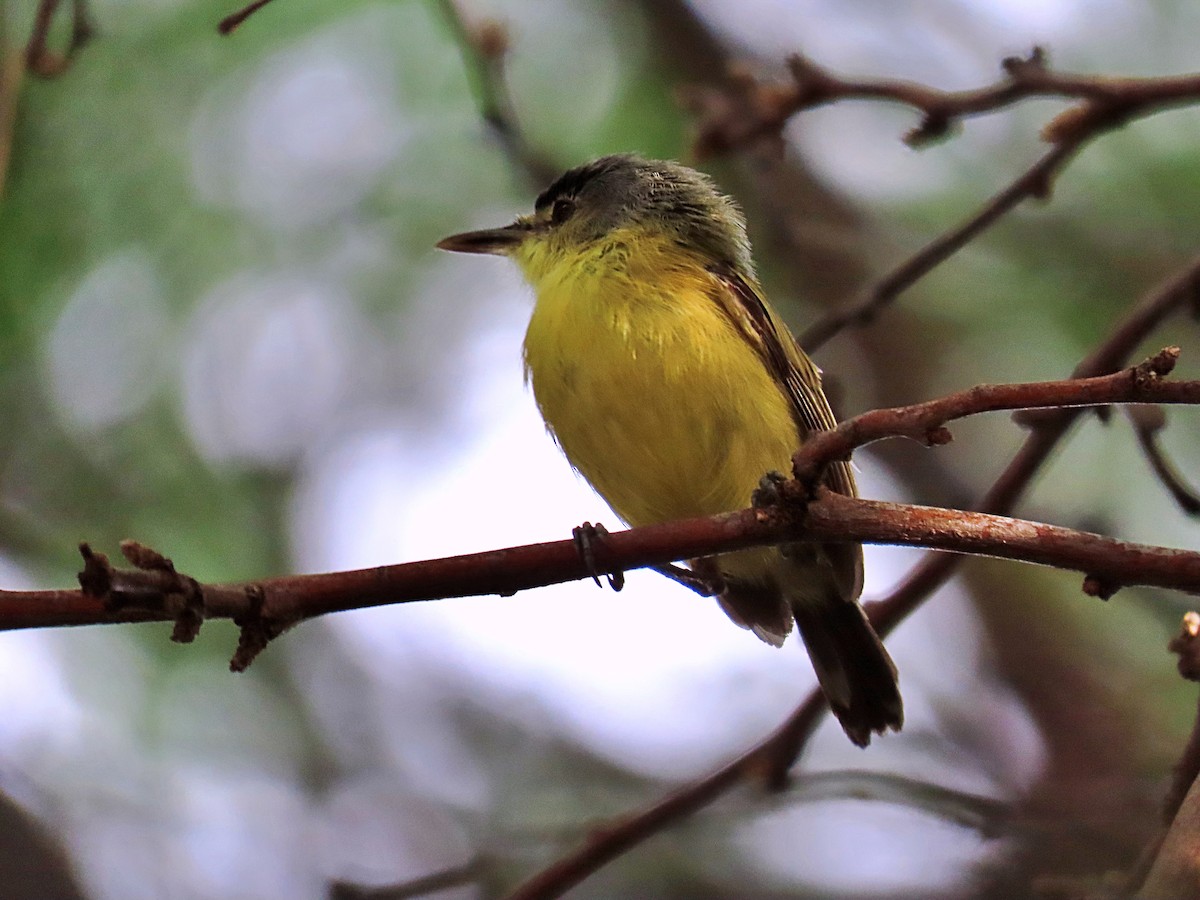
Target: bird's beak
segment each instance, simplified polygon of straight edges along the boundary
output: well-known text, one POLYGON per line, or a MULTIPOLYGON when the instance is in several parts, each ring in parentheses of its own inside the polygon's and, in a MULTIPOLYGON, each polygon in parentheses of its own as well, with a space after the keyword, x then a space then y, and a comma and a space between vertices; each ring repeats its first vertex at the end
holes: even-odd
POLYGON ((519 219, 517 221, 504 227, 474 231, 457 234, 444 238, 437 243, 437 248, 448 251, 481 254, 507 255, 524 241, 531 231, 530 224, 519 219))

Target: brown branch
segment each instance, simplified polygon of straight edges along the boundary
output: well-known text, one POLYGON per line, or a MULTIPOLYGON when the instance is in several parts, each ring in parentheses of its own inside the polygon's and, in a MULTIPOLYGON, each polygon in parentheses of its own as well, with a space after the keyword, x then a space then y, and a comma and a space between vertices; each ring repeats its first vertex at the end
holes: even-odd
POLYGON ((28 71, 38 76, 48 78, 57 76, 66 71, 77 52, 94 36, 95 30, 85 0, 73 0, 71 37, 65 52, 61 54, 50 51, 48 44, 49 32, 55 14, 60 4, 60 0, 39 0, 31 33, 25 52, 25 65, 28 71))
POLYGON ((271 2, 271 0, 255 0, 240 9, 224 17, 218 24, 217 29, 220 34, 226 36, 231 34, 249 18, 271 2))
POLYGON ((1053 97, 1077 101, 1074 105, 1043 127, 1042 138, 1051 143, 1077 140, 1079 136, 1119 127, 1130 120, 1171 106, 1194 102, 1200 95, 1200 74, 1148 78, 1101 76, 1056 72, 1048 66, 1045 51, 1036 46, 1027 57, 1012 57, 1002 60, 1003 76, 995 83, 975 90, 946 91, 899 79, 844 79, 800 54, 788 58, 789 81, 760 81, 743 69, 732 70, 728 88, 689 88, 682 92, 681 100, 698 118, 695 152, 702 157, 748 146, 762 139, 776 140, 792 115, 847 99, 886 100, 910 107, 922 114, 921 122, 903 138, 914 147, 945 137, 963 119, 1003 109, 1021 100, 1034 97, 1053 97))
MULTIPOLYGON (((1095 350, 1077 365, 1072 374, 1076 378, 1088 378, 1109 373, 1120 367, 1149 335, 1167 316, 1200 298, 1200 256, 1196 256, 1184 267, 1147 292, 1095 350)), ((1031 434, 974 509, 999 515, 1011 512, 1037 473, 1083 410, 1079 408, 1065 408, 1040 415, 1031 420, 1031 434)), ((899 623, 950 578, 960 558, 937 554, 928 556, 913 568, 901 583, 887 597, 877 601, 873 621, 899 623)))
POLYGON ((930 548, 961 554, 1009 559, 1085 573, 1083 592, 1106 600, 1121 587, 1137 585, 1169 588, 1192 594, 1200 593, 1200 553, 1125 542, 1088 532, 997 515, 848 498, 822 489, 818 501, 810 505, 803 529, 804 540, 838 539, 839 533, 859 542, 930 548))
POLYGON ((1026 199, 1047 199, 1060 172, 1089 141, 1132 120, 1200 99, 1200 74, 1155 78, 1120 78, 1055 72, 1047 66, 1044 52, 1036 47, 1027 58, 1008 58, 1001 63, 1005 76, 994 84, 974 90, 944 91, 908 81, 843 79, 800 55, 790 58, 791 80, 785 83, 762 82, 743 71, 734 71, 729 89, 693 88, 683 91, 681 101, 699 117, 694 151, 699 157, 747 146, 763 138, 780 143, 786 122, 799 112, 846 99, 881 99, 907 105, 922 113, 922 122, 904 138, 910 145, 920 145, 944 136, 964 118, 998 110, 1026 98, 1051 96, 1077 101, 1043 127, 1041 137, 1053 146, 1023 173, 989 199, 975 214, 935 239, 892 270, 855 301, 815 322, 800 335, 800 343, 811 353, 844 328, 868 324, 897 297, 1026 199))
POLYGON ((1200 592, 1200 555, 1130 544, 1067 529, 987 515, 854 499, 823 493, 808 499, 825 466, 867 442, 902 435, 942 443, 949 437, 943 423, 968 415, 1003 409, 1038 409, 1120 403, 1200 404, 1200 381, 1164 381, 1179 352, 1171 347, 1142 364, 1104 377, 1013 385, 983 385, 926 403, 869 412, 812 437, 796 456, 797 480, 781 487, 782 505, 611 533, 595 547, 597 559, 583 560, 574 539, 357 571, 285 577, 232 585, 201 585, 176 571, 170 560, 135 542, 125 542, 121 550, 135 568, 119 571, 85 545, 81 591, 0 592, 0 630, 163 619, 176 621, 175 640, 191 640, 204 618, 229 617, 242 627, 241 641, 232 666, 244 669, 270 640, 299 621, 332 612, 395 603, 513 592, 595 575, 721 553, 752 546, 802 540, 889 543, 1024 560, 1085 572, 1087 592, 1105 596, 1130 583, 1200 592))
POLYGON ((1003 410, 1060 409, 1107 404, 1103 398, 1125 390, 1129 392, 1122 402, 1141 403, 1149 392, 1163 391, 1164 395, 1177 398, 1166 402, 1186 403, 1189 392, 1178 388, 1188 382, 1162 382, 1162 378, 1173 370, 1180 353, 1179 347, 1169 347, 1140 364, 1112 375, 1063 381, 1015 384, 981 385, 934 400, 903 407, 870 411, 845 421, 834 429, 811 435, 793 459, 795 477, 803 484, 815 486, 820 482, 826 468, 832 461, 847 459, 855 449, 877 440, 889 437, 908 437, 932 446, 948 443, 952 438, 944 423, 983 412, 1003 410), (1072 385, 1069 391, 1063 391, 1064 385, 1072 385))
POLYGON ((1166 454, 1158 440, 1158 434, 1166 425, 1165 412, 1157 406, 1148 405, 1127 408, 1126 413, 1134 428, 1135 434, 1154 474, 1183 511, 1194 516, 1200 514, 1200 494, 1190 487, 1166 454))
POLYGON ((24 53, 14 52, 8 43, 6 30, 2 19, 4 12, 0 9, 0 201, 3 197, 11 159, 17 119, 18 100, 25 73, 24 53))
POLYGON ((484 873, 484 867, 479 859, 466 864, 437 872, 398 884, 370 887, 339 881, 331 885, 330 900, 407 900, 442 892, 450 888, 458 887, 480 881, 484 873))
MULTIPOLYGON (((0 591, 0 628, 11 629, 173 619, 181 630, 174 639, 191 641, 202 617, 274 623, 275 635, 295 622, 330 613, 390 604, 492 594, 509 595, 521 590, 592 577, 593 569, 580 557, 575 540, 564 540, 364 570, 274 578, 246 584, 200 585, 166 565, 120 570, 84 544, 83 591, 0 591)), ((609 533, 602 544, 601 571, 613 572, 654 565, 666 560, 712 555, 758 545, 798 541, 849 541, 910 546, 1014 560, 1078 571, 1109 592, 1126 585, 1157 586, 1200 595, 1200 553, 1136 544, 1064 527, 987 514, 852 498, 822 490, 802 508, 787 504, 609 533)), ((1185 402, 1200 405, 1200 381, 1177 383, 1185 402)), ((793 483, 784 495, 802 495, 805 486, 793 483)))
MULTIPOLYGON (((1141 887, 1156 864, 1172 825, 1200 771, 1200 706, 1198 706, 1191 732, 1179 759, 1173 769, 1171 781, 1164 798, 1160 826, 1148 843, 1126 879, 1125 892, 1131 896, 1141 887)), ((1177 655, 1179 672, 1186 679, 1200 682, 1200 615, 1193 611, 1184 615, 1179 633, 1168 643, 1168 649, 1177 655)))
POLYGON ((1200 896, 1200 857, 1195 850, 1200 844, 1200 781, 1193 781, 1162 842, 1161 847, 1144 883, 1135 896, 1136 900, 1175 900, 1200 896))
POLYGON ((1053 182, 1058 173, 1082 148, 1087 138, 1059 142, 1021 175, 986 201, 980 209, 960 224, 937 237, 876 282, 858 299, 816 320, 798 336, 798 340, 809 353, 813 352, 846 327, 868 325, 878 314, 918 281, 957 252, 1026 199, 1044 199, 1049 196, 1053 182))
POLYGON ((539 190, 551 182, 559 173, 559 167, 529 143, 519 123, 508 87, 505 67, 510 46, 510 38, 504 24, 488 18, 473 24, 457 0, 437 0, 443 17, 454 33, 465 65, 474 83, 481 118, 498 140, 507 154, 527 176, 531 184, 539 190))

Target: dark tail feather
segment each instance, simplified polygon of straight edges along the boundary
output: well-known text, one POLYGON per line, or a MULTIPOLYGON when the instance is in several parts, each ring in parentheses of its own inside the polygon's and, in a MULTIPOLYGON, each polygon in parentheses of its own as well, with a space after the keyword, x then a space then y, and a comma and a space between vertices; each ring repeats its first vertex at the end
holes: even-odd
POLYGON ((820 684, 833 712, 852 742, 863 747, 869 744, 872 733, 882 733, 888 729, 899 731, 903 723, 903 708, 898 686, 896 668, 858 603, 840 600, 831 603, 815 604, 793 603, 793 611, 798 628, 810 656, 820 684))
POLYGON ((793 616, 786 601, 781 596, 778 588, 773 585, 755 585, 751 583, 726 584, 717 601, 728 617, 736 624, 751 631, 763 641, 775 647, 781 647, 792 628, 793 616))

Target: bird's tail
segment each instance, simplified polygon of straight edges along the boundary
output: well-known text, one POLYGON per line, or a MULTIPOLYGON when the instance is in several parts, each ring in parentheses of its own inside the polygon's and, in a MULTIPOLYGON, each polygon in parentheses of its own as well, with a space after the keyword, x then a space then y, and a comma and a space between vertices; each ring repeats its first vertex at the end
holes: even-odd
POLYGON ((896 667, 858 603, 839 599, 835 602, 819 603, 793 602, 793 614, 822 688, 832 710, 850 739, 858 746, 868 746, 872 733, 882 733, 889 729, 899 731, 903 723, 903 707, 898 685, 896 667))

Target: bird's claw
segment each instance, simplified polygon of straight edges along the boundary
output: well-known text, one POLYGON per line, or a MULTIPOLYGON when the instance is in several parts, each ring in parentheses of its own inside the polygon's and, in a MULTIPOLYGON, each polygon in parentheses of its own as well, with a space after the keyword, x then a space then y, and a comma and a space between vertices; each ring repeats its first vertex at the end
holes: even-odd
POLYGON ((602 545, 609 534, 606 528, 600 523, 583 522, 583 524, 572 529, 573 541, 589 575, 593 578, 597 586, 602 587, 599 575, 604 574, 610 587, 616 592, 621 591, 625 583, 624 571, 605 572, 600 569, 596 560, 596 545, 602 545))
POLYGON ((781 488, 788 480, 784 475, 777 471, 770 471, 763 475, 751 496, 751 507, 758 509, 780 505, 782 498, 781 488))

